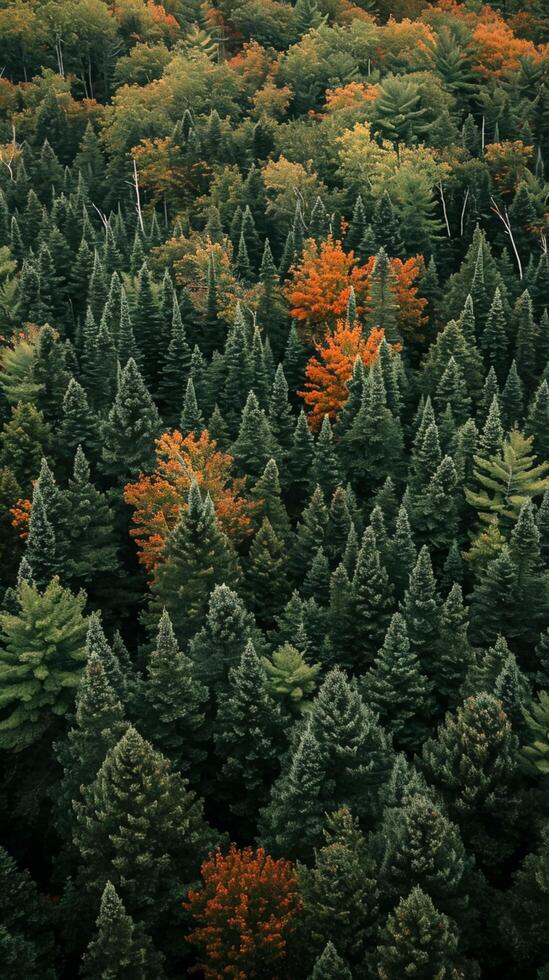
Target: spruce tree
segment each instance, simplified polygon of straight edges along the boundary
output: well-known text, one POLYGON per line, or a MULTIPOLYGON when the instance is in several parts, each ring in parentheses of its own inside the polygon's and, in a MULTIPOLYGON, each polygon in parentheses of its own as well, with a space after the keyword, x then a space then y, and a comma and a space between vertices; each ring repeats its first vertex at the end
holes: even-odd
POLYGON ((65 738, 58 741, 55 746, 57 759, 64 771, 56 801, 57 827, 66 842, 70 841, 74 819, 72 801, 81 799, 81 788, 89 785, 93 782, 108 751, 116 744, 127 727, 123 708, 110 683, 98 654, 92 651, 89 655, 76 694, 76 707, 74 721, 65 738))
POLYGON ((182 395, 190 369, 191 359, 191 351, 187 338, 178 303, 174 299, 170 341, 165 350, 158 388, 159 402, 164 418, 168 424, 175 424, 178 417, 182 399, 182 395))
POLYGON ((63 505, 66 509, 64 532, 66 536, 68 552, 63 567, 63 574, 73 587, 85 587, 91 596, 102 577, 118 568, 117 548, 114 527, 114 517, 106 498, 90 480, 90 467, 80 445, 75 455, 73 476, 62 496, 63 505))
POLYGON ((219 529, 212 503, 208 496, 203 502, 197 483, 193 481, 190 486, 187 509, 181 509, 179 520, 168 536, 163 561, 159 567, 152 590, 157 602, 166 608, 170 616, 177 638, 181 642, 189 639, 203 622, 211 590, 219 583, 235 584, 239 576, 233 549, 225 535, 219 529))
POLYGON ((361 689, 366 703, 377 713, 384 728, 393 735, 396 747, 411 751, 419 749, 426 735, 425 718, 429 713, 430 684, 422 673, 417 656, 410 648, 405 621, 400 613, 395 613, 391 620, 381 649, 371 669, 362 681, 361 689))
POLYGON ((248 607, 254 614, 261 627, 272 629, 276 616, 281 612, 287 600, 289 591, 287 551, 283 539, 276 534, 269 520, 265 516, 258 531, 254 537, 249 552, 246 573, 246 590, 248 607))
POLYGON ((215 586, 210 595, 207 613, 202 627, 193 638, 189 647, 189 653, 195 665, 197 676, 207 687, 212 695, 220 690, 226 690, 228 677, 230 668, 238 665, 247 641, 251 639, 260 646, 260 638, 252 616, 247 610, 241 598, 225 584, 215 586))
POLYGON ((234 458, 238 470, 242 475, 253 476, 259 476, 270 458, 279 456, 280 451, 273 436, 265 413, 260 407, 254 392, 250 391, 243 410, 237 437, 231 448, 231 454, 234 458))
POLYGON ((331 423, 328 415, 324 415, 320 431, 317 438, 315 446, 311 474, 313 480, 321 489, 327 498, 331 498, 336 488, 342 484, 342 476, 335 448, 334 440, 331 423))
POLYGON ((410 576, 408 588, 405 593, 402 607, 411 649, 418 658, 421 669, 429 679, 433 679, 436 666, 436 646, 440 633, 440 603, 428 548, 423 546, 410 576))
POLYGON ((27 871, 19 871, 15 861, 4 847, 0 847, 0 920, 2 924, 0 935, 0 962, 2 977, 7 980, 55 980, 57 975, 54 964, 55 952, 51 927, 51 917, 44 899, 39 895, 35 883, 27 871))
POLYGON ((124 906, 111 882, 108 880, 105 885, 96 922, 96 931, 85 952, 82 961, 81 976, 94 980, 99 978, 116 977, 120 980, 145 980, 152 976, 161 980, 164 975, 162 968, 163 957, 155 951, 149 938, 142 928, 136 925, 131 916, 127 915, 124 906))
POLYGON ((146 684, 143 691, 142 722, 144 733, 158 750, 170 760, 177 771, 185 773, 196 783, 196 773, 195 768, 205 759, 205 707, 208 695, 207 690, 197 677, 195 667, 191 659, 179 649, 168 613, 164 610, 160 620, 154 649, 148 659, 146 667, 146 684))
POLYGON ((380 938, 380 943, 377 948, 378 976, 384 980, 399 980, 407 974, 426 980, 430 978, 453 976, 459 937, 455 923, 447 916, 438 911, 429 897, 417 884, 407 896, 401 899, 394 912, 390 913, 380 938))
POLYGON ((85 789, 83 802, 75 804, 77 823, 73 840, 80 854, 81 862, 77 884, 85 900, 96 902, 108 881, 112 882, 130 915, 150 926, 163 924, 172 917, 180 893, 181 883, 195 879, 201 861, 212 842, 212 834, 204 821, 201 804, 178 773, 173 772, 167 760, 134 730, 131 726, 108 753, 93 783, 85 789))
POLYGON ((310 943, 310 954, 320 955, 326 941, 336 943, 341 955, 357 975, 364 975, 364 970, 376 932, 379 912, 379 894, 372 861, 368 854, 364 836, 347 808, 343 807, 327 816, 323 844, 315 853, 314 867, 299 866, 299 882, 303 903, 304 927, 310 943))
POLYGON ((481 866, 490 866, 502 862, 514 845, 513 827, 517 814, 517 801, 514 790, 514 782, 517 760, 517 740, 499 701, 491 694, 481 693, 467 699, 455 714, 448 714, 444 723, 439 729, 437 738, 429 741, 423 746, 423 767, 428 780, 442 795, 450 817, 459 825, 465 845, 472 850, 481 866))
POLYGON ((311 974, 309 980, 352 980, 352 975, 344 962, 338 954, 332 942, 328 941, 323 951, 316 960, 311 974))
POLYGON ((359 674, 364 673, 371 664, 377 651, 382 645, 394 606, 393 594, 386 570, 382 564, 372 528, 367 528, 364 533, 352 582, 352 590, 351 597, 353 613, 353 645, 349 651, 350 667, 359 674))
POLYGON ((99 439, 99 422, 97 417, 90 407, 85 390, 75 379, 71 378, 64 396, 61 416, 58 422, 59 427, 55 438, 60 452, 66 460, 71 460, 80 445, 90 460, 97 461, 100 452, 99 439))
POLYGON ((441 609, 436 654, 433 666, 433 680, 435 697, 441 711, 447 708, 455 708, 459 700, 459 692, 472 661, 472 651, 468 637, 468 612, 463 603, 462 589, 458 582, 454 582, 441 609))
POLYGON ((278 703, 269 692, 265 669, 249 639, 238 664, 229 669, 227 691, 220 694, 214 725, 215 749, 221 764, 218 780, 218 792, 221 798, 227 801, 231 810, 238 819, 241 834, 246 828, 253 832, 258 811, 266 804, 271 785, 279 770, 279 756, 284 745, 284 721, 278 703))
POLYGON ((82 593, 76 596, 61 586, 58 579, 54 578, 43 592, 24 578, 19 584, 16 592, 17 612, 0 614, 0 626, 3 646, 0 652, 1 705, 0 744, 4 749, 18 751, 36 741, 54 722, 71 708, 85 659, 85 638, 86 626, 83 612, 85 597, 82 593))
POLYGON ((268 520, 273 531, 281 541, 288 542, 291 534, 291 527, 286 508, 282 500, 278 466, 274 459, 269 459, 262 474, 256 482, 252 490, 252 496, 258 505, 258 515, 262 518, 268 520))
POLYGON ((161 425, 157 410, 134 360, 130 359, 121 372, 116 397, 107 418, 103 423, 101 432, 103 441, 101 467, 103 473, 120 483, 138 476, 140 472, 152 469, 154 462, 154 439, 160 435, 161 425))

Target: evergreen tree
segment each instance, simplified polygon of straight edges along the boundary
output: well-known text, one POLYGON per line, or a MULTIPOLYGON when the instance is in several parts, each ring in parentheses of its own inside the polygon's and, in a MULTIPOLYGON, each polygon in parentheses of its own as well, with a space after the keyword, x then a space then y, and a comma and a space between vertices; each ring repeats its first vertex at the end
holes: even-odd
POLYGON ((193 776, 193 768, 202 762, 205 757, 204 745, 205 737, 205 709, 208 693, 197 677, 195 668, 190 658, 179 649, 168 613, 165 609, 160 619, 154 650, 148 659, 146 668, 147 680, 144 690, 144 701, 142 711, 142 722, 145 734, 156 748, 171 761, 176 770, 193 776))
POLYGON ((102 894, 95 936, 89 944, 83 958, 81 976, 95 980, 99 978, 116 977, 122 980, 144 980, 153 975, 160 980, 164 975, 162 968, 162 958, 153 948, 150 939, 142 929, 136 925, 131 917, 126 914, 124 906, 111 882, 107 881, 102 894))
POLYGON ((492 694, 482 693, 467 699, 454 715, 448 713, 444 724, 439 728, 438 737, 425 743, 423 750, 423 765, 428 780, 442 795, 447 807, 449 816, 459 825, 465 843, 474 853, 482 867, 500 863, 513 846, 513 826, 518 812, 513 783, 516 766, 517 740, 498 700, 492 694))
POLYGON ((267 517, 265 517, 251 544, 246 575, 247 595, 248 606, 262 627, 272 628, 276 617, 281 611, 288 597, 289 588, 287 555, 284 540, 277 535, 267 517))
POLYGON ((310 976, 310 980, 352 980, 352 976, 349 970, 337 952, 331 941, 328 941, 323 951, 314 964, 313 970, 310 976))
POLYGON ((513 360, 510 367, 500 399, 500 404, 505 427, 508 431, 521 424, 524 414, 524 392, 523 385, 518 373, 516 362, 517 361, 513 360))
POLYGON ((58 828, 64 840, 69 841, 74 820, 72 801, 81 799, 81 787, 89 786, 95 778, 108 750, 116 744, 127 727, 122 706, 110 684, 99 656, 93 650, 89 655, 76 694, 76 706, 74 723, 65 738, 55 743, 56 756, 64 771, 56 803, 58 828))
POLYGON ((524 432, 528 435, 533 437, 536 453, 544 460, 549 459, 549 385, 547 380, 543 380, 534 394, 529 407, 528 416, 524 426, 524 432))
MULTIPOLYGON (((366 976, 365 967, 377 928, 379 894, 371 859, 368 855, 364 836, 347 808, 342 808, 327 817, 323 845, 315 853, 314 867, 301 866, 299 870, 300 893, 303 899, 304 928, 308 937, 312 955, 321 953, 325 942, 337 943, 345 962, 352 967, 357 976, 366 976)), ((318 974, 313 970, 313 977, 326 974, 318 974)))
POLYGON ((310 472, 314 454, 314 441, 306 420, 305 413, 301 410, 294 429, 291 447, 288 462, 288 469, 291 482, 292 494, 296 496, 298 501, 302 502, 310 483, 310 472))
POLYGON ((509 346, 507 322, 500 289, 497 287, 488 315, 484 331, 480 340, 480 345, 484 353, 488 365, 492 366, 500 384, 504 383, 509 366, 508 350, 509 346))
POLYGON ((259 476, 270 458, 279 456, 279 449, 273 436, 265 413, 260 407, 254 392, 250 391, 242 413, 238 435, 231 448, 231 453, 241 474, 252 476, 259 476))
POLYGON ((371 664, 377 651, 381 647, 394 606, 393 595, 386 569, 382 564, 372 528, 367 528, 363 537, 352 582, 353 636, 354 641, 349 653, 351 667, 358 673, 363 673, 371 664))
POLYGON ((410 577, 403 601, 403 615, 406 623, 411 650, 418 658, 421 670, 429 679, 433 679, 436 667, 436 647, 440 633, 440 613, 439 598, 428 549, 424 545, 419 553, 418 558, 410 577))
POLYGON ((90 407, 84 388, 72 377, 65 392, 56 441, 63 456, 67 459, 73 459, 77 449, 80 445, 91 460, 97 460, 99 453, 99 423, 97 417, 90 407))
POLYGON ((221 798, 228 800, 231 811, 239 818, 240 833, 245 827, 253 831, 258 810, 266 804, 271 783, 279 771, 279 755, 284 743, 284 722, 278 703, 269 692, 265 669, 249 639, 237 665, 230 668, 226 692, 220 694, 214 726, 216 752, 222 762, 218 782, 221 798))
POLYGON ((430 687, 426 677, 422 674, 417 655, 410 648, 405 621, 400 613, 395 613, 391 620, 381 649, 371 669, 364 678, 361 686, 365 701, 377 713, 384 728, 393 734, 396 747, 416 751, 421 745, 426 735, 425 718, 428 714, 430 687))
POLYGON ((90 467, 80 445, 75 455, 73 477, 69 482, 66 490, 62 495, 63 504, 66 509, 64 532, 66 536, 68 552, 63 564, 63 576, 75 587, 85 587, 90 595, 94 594, 97 577, 116 570, 118 566, 117 551, 114 529, 114 517, 106 498, 90 480, 90 467))
POLYGON ((106 475, 120 482, 137 477, 142 470, 152 469, 154 462, 154 440, 160 433, 160 420, 157 410, 134 360, 130 358, 120 375, 115 401, 102 427, 102 453, 101 468, 106 475))
POLYGON ((190 485, 187 509, 181 509, 179 520, 168 537, 164 553, 164 560, 158 568, 153 590, 157 602, 167 609, 177 637, 180 642, 190 638, 203 621, 211 590, 219 583, 235 584, 238 578, 238 571, 233 550, 227 538, 219 529, 211 500, 208 496, 203 501, 196 481, 190 485))
POLYGON ((53 936, 50 931, 50 919, 45 902, 38 893, 36 886, 27 871, 20 871, 14 860, 4 848, 0 846, 0 920, 2 924, 0 935, 0 963, 3 979, 8 980, 19 980, 23 977, 27 980, 55 980, 53 936))
POLYGON ((0 744, 4 749, 18 751, 36 741, 58 717, 62 717, 71 707, 85 659, 84 641, 86 628, 83 612, 86 597, 82 594, 76 596, 62 587, 55 577, 43 592, 24 578, 19 584, 16 595, 18 611, 0 615, 3 646, 0 652, 0 675, 2 691, 0 698, 2 717, 0 721, 0 744))
POLYGON ((180 775, 172 771, 168 761, 130 727, 108 753, 93 783, 85 789, 83 802, 75 805, 77 820, 74 839, 82 860, 78 883, 84 899, 95 902, 109 880, 116 888, 130 915, 151 926, 164 923, 177 903, 182 881, 192 881, 197 874, 201 859, 212 842, 212 835, 203 818, 201 805, 180 775))
POLYGON ((189 650, 195 665, 197 676, 204 681, 211 693, 220 689, 225 689, 229 670, 239 662, 241 654, 248 639, 259 642, 259 636, 252 617, 237 594, 225 585, 217 585, 212 589, 203 627, 196 633, 191 642, 189 650))
POLYGON ((170 341, 165 350, 158 388, 159 400, 162 411, 167 423, 174 424, 177 419, 181 404, 182 394, 190 370, 191 358, 191 351, 187 338, 178 303, 174 299, 170 341))
POLYGON ((390 913, 381 936, 381 942, 377 948, 378 974, 383 980, 399 980, 407 973, 423 980, 430 978, 452 976, 458 944, 458 933, 454 922, 445 915, 438 912, 431 899, 419 886, 415 886, 407 897, 401 899, 394 912, 390 913))
POLYGON ((179 427, 182 434, 186 436, 193 432, 198 437, 204 430, 204 419, 198 404, 193 382, 192 377, 188 377, 184 397, 179 427))
POLYGON ((257 501, 259 514, 263 519, 267 519, 275 535, 282 541, 288 542, 291 534, 291 527, 286 508, 281 498, 281 490, 278 467, 275 459, 270 459, 267 463, 263 472, 253 487, 252 494, 253 499, 257 501))

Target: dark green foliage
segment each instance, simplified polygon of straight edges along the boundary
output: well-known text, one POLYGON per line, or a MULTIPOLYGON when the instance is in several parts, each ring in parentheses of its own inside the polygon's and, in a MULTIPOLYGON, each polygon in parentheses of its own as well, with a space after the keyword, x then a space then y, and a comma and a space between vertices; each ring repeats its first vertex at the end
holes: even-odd
POLYGON ((382 980, 400 980, 406 971, 417 977, 425 978, 451 976, 458 945, 458 933, 454 922, 447 916, 438 912, 431 899, 417 884, 407 896, 402 898, 394 912, 389 915, 378 948, 378 973, 382 980))
POLYGON ((53 941, 50 929, 51 918, 47 911, 46 901, 39 895, 35 884, 27 871, 20 871, 14 860, 2 846, 0 852, 0 966, 5 980, 17 980, 23 976, 29 980, 55 980, 56 974, 53 962, 54 954, 53 941))
POLYGON ((111 882, 107 881, 101 898, 101 902, 96 924, 96 934, 88 946, 83 959, 81 976, 91 978, 106 977, 110 975, 129 980, 145 980, 152 975, 160 979, 164 976, 162 969, 162 958, 154 949, 149 938, 143 930, 135 924, 132 918, 126 914, 124 906, 111 882))
POLYGON ((154 440, 160 433, 160 419, 155 406, 134 360, 130 359, 122 370, 119 379, 116 397, 107 417, 102 426, 102 450, 101 469, 107 475, 120 482, 125 482, 130 478, 138 476, 141 471, 152 468, 154 461, 154 440))

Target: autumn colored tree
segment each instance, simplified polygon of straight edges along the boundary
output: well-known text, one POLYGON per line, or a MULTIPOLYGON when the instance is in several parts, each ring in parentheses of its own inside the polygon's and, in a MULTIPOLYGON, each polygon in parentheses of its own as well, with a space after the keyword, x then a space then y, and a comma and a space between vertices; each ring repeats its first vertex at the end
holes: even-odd
POLYGON ((323 336, 327 330, 334 327, 338 318, 345 315, 352 287, 355 293, 357 314, 362 314, 367 306, 368 274, 366 268, 357 266, 353 251, 345 253, 340 242, 329 236, 320 246, 320 252, 312 239, 308 241, 301 261, 293 272, 292 279, 286 290, 286 296, 290 304, 290 315, 300 323, 303 337, 309 340, 319 335, 323 336))
POLYGON ((124 490, 124 500, 135 508, 131 533, 137 543, 140 561, 148 571, 153 571, 161 559, 168 534, 176 525, 181 509, 186 508, 190 484, 194 479, 200 488, 211 497, 221 529, 233 539, 240 540, 252 531, 251 513, 257 505, 245 500, 242 495, 245 481, 231 475, 232 457, 219 451, 215 440, 204 430, 199 437, 193 432, 185 437, 178 431, 163 434, 156 442, 156 465, 154 473, 126 486, 124 490))
POLYGON ((281 980, 289 975, 288 946, 296 930, 297 916, 301 908, 297 878, 292 864, 284 859, 275 860, 261 848, 240 850, 234 844, 226 856, 219 850, 202 865, 202 886, 189 892, 184 907, 194 918, 194 927, 187 939, 197 947, 200 967, 206 980, 219 980, 232 977, 238 980, 254 977, 281 980))
POLYGON ((349 397, 348 383, 352 376, 355 360, 359 357, 364 367, 369 367, 376 359, 379 346, 384 336, 384 330, 374 328, 366 339, 359 324, 352 326, 345 320, 338 320, 334 331, 327 334, 324 340, 316 343, 317 355, 310 358, 305 371, 306 379, 305 390, 299 393, 311 410, 309 417, 309 425, 315 431, 319 428, 325 415, 334 420, 349 397))

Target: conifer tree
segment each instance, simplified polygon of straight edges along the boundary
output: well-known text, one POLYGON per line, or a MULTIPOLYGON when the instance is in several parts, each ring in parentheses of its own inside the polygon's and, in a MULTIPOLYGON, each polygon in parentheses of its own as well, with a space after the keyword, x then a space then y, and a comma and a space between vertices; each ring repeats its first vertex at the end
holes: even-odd
POLYGON ((254 614, 260 625, 267 628, 272 628, 276 617, 282 610, 287 599, 289 590, 287 553, 284 541, 276 533, 267 517, 264 517, 261 526, 253 539, 248 558, 248 564, 246 572, 247 598, 248 607, 254 614))
POLYGON ((454 922, 447 916, 438 912, 431 899, 417 884, 407 896, 401 899, 394 912, 390 913, 381 935, 381 941, 377 948, 378 974, 382 980, 400 980, 405 973, 425 978, 452 976, 458 944, 458 933, 454 922))
POLYGON ((356 689, 339 669, 328 674, 312 705, 307 724, 273 787, 271 800, 263 816, 264 827, 263 834, 271 848, 304 858, 310 857, 312 848, 320 843, 323 814, 345 805, 361 820, 370 819, 379 812, 379 794, 390 770, 391 752, 387 738, 377 724, 373 713, 365 706, 356 689))
POLYGON ((549 458, 549 387, 547 380, 543 380, 535 392, 530 403, 527 419, 524 426, 524 433, 533 437, 536 452, 543 461, 549 458))
MULTIPOLYGON (((327 816, 323 844, 315 853, 315 860, 312 869, 302 865, 299 870, 300 891, 303 898, 304 924, 313 955, 321 952, 327 939, 330 944, 337 943, 343 959, 359 974, 363 971, 375 936, 379 911, 379 894, 372 861, 368 854, 364 836, 347 808, 343 807, 327 816)), ((312 976, 325 974, 316 974, 314 969, 312 976)))
POLYGON ((299 502, 303 501, 310 484, 310 472, 314 454, 314 440, 307 423, 305 413, 301 410, 294 429, 288 464, 289 475, 291 481, 292 493, 296 495, 299 502))
POLYGON ((352 582, 352 600, 354 643, 349 653, 351 658, 350 666, 358 673, 364 673, 371 664, 377 651, 382 645, 394 606, 393 595, 386 569, 382 564, 372 528, 367 528, 364 533, 352 582))
POLYGON ((44 733, 57 717, 61 717, 71 708, 85 659, 84 645, 86 626, 83 612, 85 597, 82 593, 76 596, 61 586, 58 579, 54 578, 43 592, 23 578, 16 589, 17 611, 0 615, 3 646, 0 655, 1 696, 0 744, 4 749, 17 751, 30 745, 44 733))
POLYGON ((195 665, 197 677, 205 683, 211 695, 227 688, 227 682, 230 668, 237 666, 248 640, 252 639, 260 649, 261 640, 252 616, 247 610, 241 598, 225 584, 214 587, 209 598, 208 608, 203 627, 194 636, 189 647, 189 653, 195 665))
POLYGON ((189 376, 187 380, 179 426, 181 433, 186 436, 192 433, 198 436, 204 431, 204 418, 197 401, 192 377, 189 376))
POLYGON ((480 339, 480 345, 485 355, 487 364, 493 367, 499 383, 504 384, 509 366, 509 357, 508 352, 509 344, 507 323, 500 289, 497 287, 495 293, 486 322, 485 328, 480 339))
POLYGON ((125 482, 130 478, 136 478, 143 470, 152 469, 154 462, 154 440, 160 433, 161 426, 157 410, 134 360, 130 358, 120 375, 115 401, 102 427, 102 453, 101 468, 104 474, 120 482, 125 482))
POLYGON ((66 459, 73 459, 78 446, 81 446, 91 460, 97 460, 99 453, 99 423, 96 415, 91 409, 84 388, 72 377, 64 395, 62 411, 59 422, 59 427, 56 439, 62 454, 66 459))
POLYGON ((81 787, 91 785, 108 751, 116 744, 127 727, 122 706, 108 680, 102 662, 97 653, 92 651, 89 655, 76 694, 76 706, 74 723, 65 738, 55 743, 56 756, 64 771, 56 803, 58 829, 66 841, 70 840, 74 816, 72 806, 72 800, 81 799, 81 787))
POLYGON ((253 830, 258 810, 267 803, 270 787, 279 770, 279 755, 284 743, 284 722, 279 705, 269 692, 265 669, 255 650, 252 641, 248 640, 238 664, 229 669, 227 691, 220 694, 214 726, 216 752, 222 762, 218 782, 221 798, 229 801, 230 810, 239 818, 239 825, 253 830))
POLYGON ((84 954, 81 972, 81 977, 95 978, 113 976, 135 980, 144 980, 153 975, 161 980, 164 975, 162 968, 162 957, 155 951, 149 938, 126 912, 124 906, 111 882, 107 881, 102 894, 99 912, 96 922, 96 931, 84 954))
POLYGON ((426 546, 423 546, 419 553, 417 561, 410 576, 409 583, 404 596, 403 605, 403 615, 406 623, 411 649, 418 658, 422 672, 426 674, 429 679, 433 678, 436 661, 436 646, 440 632, 440 613, 439 600, 429 552, 426 546))
POLYGON ((231 454, 234 458, 239 472, 244 475, 259 476, 270 458, 278 458, 280 451, 272 433, 265 413, 260 407, 254 392, 250 391, 243 410, 237 437, 231 448, 231 454))
POLYGON ((173 772, 167 760, 139 735, 134 728, 130 727, 108 753, 93 783, 85 789, 83 802, 75 804, 77 820, 74 841, 82 859, 78 883, 84 898, 95 902, 109 880, 113 883, 130 915, 151 926, 158 925, 169 919, 180 892, 182 881, 192 881, 197 874, 201 858, 212 844, 212 834, 204 821, 201 804, 179 774, 173 772), (140 832, 136 840, 136 825, 140 832))
POLYGON ((22 976, 29 980, 55 980, 54 956, 55 952, 51 930, 51 919, 45 902, 38 893, 35 883, 27 871, 19 871, 15 861, 4 847, 0 847, 0 917, 2 924, 0 950, 0 962, 4 980, 19 980, 22 976))
POLYGON ((501 394, 500 403, 504 424, 507 431, 509 431, 521 424, 524 414, 524 390, 523 385, 518 373, 516 362, 513 359, 501 394))
POLYGON ((371 669, 364 678, 361 687, 365 701, 379 716, 381 723, 387 731, 393 734, 396 747, 416 751, 423 742, 426 732, 424 719, 429 714, 430 684, 422 673, 417 656, 410 648, 405 621, 400 613, 395 613, 391 620, 381 649, 371 669))
POLYGON ((444 723, 439 729, 437 738, 429 741, 423 746, 423 766, 428 780, 442 795, 447 807, 449 816, 459 825, 464 842, 475 854, 482 867, 500 863, 513 845, 513 826, 518 811, 513 783, 517 761, 517 740, 499 701, 491 694, 481 693, 467 699, 454 715, 448 714, 444 723))
POLYGON ((203 621, 206 611, 210 593, 214 586, 222 583, 235 584, 239 576, 233 550, 228 540, 219 528, 209 496, 203 501, 197 484, 193 481, 190 486, 187 509, 181 509, 179 520, 168 537, 164 553, 164 560, 158 568, 153 590, 157 602, 167 609, 178 640, 182 642, 190 638, 203 621))
POLYGON ((310 564, 319 546, 323 543, 328 522, 328 512, 321 489, 317 486, 314 490, 307 505, 302 512, 301 519, 297 526, 295 542, 292 557, 292 563, 296 579, 302 580, 305 570, 310 564))
POLYGON ((310 975, 310 980, 352 980, 352 975, 344 962, 338 954, 332 942, 328 941, 323 951, 317 959, 310 975))
POLYGON ((207 690, 197 677, 195 667, 190 658, 179 649, 168 613, 164 610, 159 623, 155 646, 146 664, 147 680, 145 684, 142 723, 145 734, 156 748, 171 761, 177 771, 193 776, 193 767, 202 762, 205 757, 205 707, 208 695, 207 690))
POLYGON ((409 579, 417 560, 417 550, 413 540, 408 513, 406 506, 401 504, 397 516, 394 536, 390 541, 389 567, 388 567, 390 579, 398 599, 402 599, 409 584, 409 579))
POLYGON ((114 518, 106 498, 90 480, 90 467, 80 445, 75 455, 73 476, 61 497, 66 510, 64 531, 66 536, 68 552, 63 564, 63 574, 74 587, 85 587, 89 594, 93 594, 96 577, 115 571, 118 565, 117 550, 114 529, 114 518))
POLYGON ((176 299, 174 301, 171 328, 171 334, 169 343, 165 350, 158 388, 159 400, 163 414, 168 424, 174 424, 178 416, 185 384, 190 370, 191 358, 191 351, 187 338, 185 327, 182 321, 180 309, 176 299))
POLYGON ((288 542, 291 534, 291 527, 286 508, 281 498, 281 490, 278 465, 274 459, 270 459, 267 463, 263 472, 253 487, 252 494, 253 499, 257 501, 259 515, 268 520, 275 535, 283 542, 288 542))

